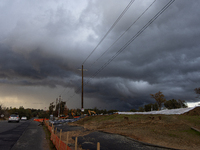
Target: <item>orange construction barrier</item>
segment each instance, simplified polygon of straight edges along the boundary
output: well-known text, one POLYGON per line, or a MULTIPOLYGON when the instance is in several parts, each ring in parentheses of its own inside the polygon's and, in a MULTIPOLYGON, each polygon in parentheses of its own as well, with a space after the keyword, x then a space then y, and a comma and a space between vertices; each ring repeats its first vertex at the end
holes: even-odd
MULTIPOLYGON (((60 150, 66 150, 66 144, 62 141, 61 140, 60 146, 60 150)), ((69 150, 69 148, 67 149, 69 150)))
MULTIPOLYGON (((51 140, 52 142, 55 146, 57 150, 66 150, 66 145, 61 139, 61 142, 57 135, 52 132, 52 127, 50 126, 49 125, 45 120, 45 125, 47 126, 49 131, 50 131, 51 135, 51 140), (59 144, 60 142, 60 146, 59 148, 59 144)), ((68 146, 67 145, 67 150, 71 150, 72 149, 68 146)))
POLYGON ((55 141, 55 146, 57 150, 59 150, 59 140, 58 136, 56 136, 55 141))
POLYGON ((48 126, 49 131, 52 132, 52 127, 50 126, 48 126))
POLYGON ((74 118, 79 118, 81 116, 74 116, 74 118))
POLYGON ((34 119, 34 121, 42 122, 46 120, 50 120, 48 119, 44 118, 46 119, 43 118, 41 119, 34 119))
POLYGON ((54 145, 56 145, 56 142, 55 144, 56 140, 56 136, 53 132, 51 135, 51 139, 54 145))

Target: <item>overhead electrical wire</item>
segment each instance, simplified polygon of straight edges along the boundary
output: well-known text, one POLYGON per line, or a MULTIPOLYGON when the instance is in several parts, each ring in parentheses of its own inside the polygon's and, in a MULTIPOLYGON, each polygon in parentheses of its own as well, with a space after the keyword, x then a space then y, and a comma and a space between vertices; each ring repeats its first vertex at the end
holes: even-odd
MULTIPOLYGON (((84 64, 92 54, 98 47, 103 41, 110 32, 120 20, 124 15, 130 7, 135 0, 131 0, 129 3, 120 15, 110 28, 104 36, 93 50, 84 61, 82 64, 84 64)), ((65 91, 65 89, 63 92, 62 91, 60 95, 65 91)))
MULTIPOLYGON (((155 17, 151 17, 153 18, 149 20, 148 23, 145 24, 131 39, 120 49, 105 63, 86 81, 88 82, 85 82, 85 87, 89 82, 89 81, 95 77, 104 69, 120 54, 129 46, 132 42, 146 30, 148 26, 149 26, 165 11, 166 11, 169 6, 173 3, 174 3, 175 0, 171 0, 155 15, 153 16, 155 17)), ((67 100, 69 101, 75 94, 75 93, 70 97, 71 98, 67 100)), ((74 92, 79 92, 81 88, 79 88, 79 89, 74 92)), ((87 58, 84 62, 85 64, 85 62, 89 57, 87 58)), ((155 2, 154 0, 153 4, 155 2)), ((88 55, 90 56, 92 54, 88 55)))
MULTIPOLYGON (((94 62, 89 66, 89 68, 93 66, 108 50, 110 50, 111 47, 120 39, 121 39, 121 36, 122 38, 124 34, 138 21, 146 12, 156 1, 157 0, 155 0, 148 6, 150 7, 147 7, 145 11, 131 24, 123 34, 121 34, 121 35, 108 49, 94 62)), ((80 87, 78 90, 75 91, 78 92, 82 89, 80 87)), ((75 95, 74 93, 72 97, 75 95)))
POLYGON ((123 37, 125 33, 127 33, 128 30, 142 17, 148 10, 156 1, 157 0, 154 0, 143 12, 129 27, 119 36, 117 40, 115 40, 111 46, 105 51, 103 52, 105 53, 101 53, 103 54, 93 62, 88 68, 88 69, 92 67, 103 55, 110 50, 112 46, 113 46, 123 37))
POLYGON ((111 57, 106 63, 105 62, 103 66, 102 64, 102 67, 93 74, 91 78, 89 78, 85 85, 87 85, 91 79, 98 75, 101 71, 111 63, 115 58, 129 46, 138 36, 146 30, 148 26, 150 26, 164 11, 176 0, 170 0, 155 16, 150 20, 149 21, 146 25, 141 28, 129 41, 120 49, 116 52, 116 54, 111 57))
POLYGON ((130 2, 120 15, 114 23, 107 32, 97 45, 93 50, 83 62, 82 65, 84 64, 93 53, 98 47, 110 32, 115 26, 118 22, 123 16, 132 4, 135 0, 131 0, 130 2))

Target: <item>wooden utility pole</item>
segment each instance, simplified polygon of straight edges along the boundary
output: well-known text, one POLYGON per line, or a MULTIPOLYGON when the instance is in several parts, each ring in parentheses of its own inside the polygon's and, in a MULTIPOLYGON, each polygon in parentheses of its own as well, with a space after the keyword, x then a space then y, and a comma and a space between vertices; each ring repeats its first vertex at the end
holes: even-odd
POLYGON ((61 99, 61 94, 59 97, 59 101, 58 99, 59 103, 58 113, 58 117, 60 117, 60 109, 61 111, 60 107, 61 99))
POLYGON ((84 111, 83 108, 84 110, 83 103, 83 64, 82 67, 82 95, 81 108, 82 113, 84 111))
POLYGON ((85 69, 83 69, 83 65, 82 64, 82 69, 77 69, 82 71, 82 89, 81 102, 81 114, 83 115, 84 110, 83 101, 83 96, 84 86, 83 77, 84 79, 83 72, 84 71, 88 71, 85 69))

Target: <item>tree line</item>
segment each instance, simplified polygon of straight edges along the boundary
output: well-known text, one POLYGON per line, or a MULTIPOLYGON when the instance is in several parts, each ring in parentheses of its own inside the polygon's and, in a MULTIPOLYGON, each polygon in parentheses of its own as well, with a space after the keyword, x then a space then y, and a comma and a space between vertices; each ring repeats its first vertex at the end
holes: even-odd
MULTIPOLYGON (((78 116, 81 115, 81 109, 68 109, 66 105, 66 102, 62 101, 61 100, 60 104, 54 104, 54 102, 50 103, 48 112, 43 110, 43 109, 33 109, 28 108, 26 109, 22 106, 18 107, 20 108, 5 107, 4 108, 2 104, 0 104, 0 115, 1 115, 5 116, 2 118, 7 118, 11 115, 9 114, 18 113, 19 117, 25 116, 29 119, 33 117, 44 118, 49 118, 49 117, 52 113, 54 116, 58 116, 58 111, 60 115, 67 115, 73 113, 78 116)), ((169 100, 166 100, 164 95, 161 91, 158 92, 154 94, 150 94, 151 98, 155 99, 155 101, 157 102, 144 105, 144 107, 139 107, 139 109, 138 110, 134 109, 129 110, 133 112, 139 111, 137 112, 150 111, 157 110, 161 110, 162 104, 163 104, 165 108, 170 109, 182 108, 186 108, 187 106, 186 102, 183 100, 177 100, 173 99, 169 100)), ((97 112, 95 113, 97 114, 110 114, 114 112, 118 112, 118 110, 108 110, 108 111, 105 109, 97 109, 96 107, 92 109, 86 109, 84 110, 84 114, 88 114, 88 110, 97 112)), ((200 87, 194 89, 195 92, 198 96, 195 98, 199 98, 200 92, 200 87)))
POLYGON ((29 119, 33 117, 44 118, 48 118, 49 114, 48 115, 47 111, 45 111, 42 109, 35 109, 31 108, 33 109, 28 108, 26 109, 22 106, 18 107, 20 108, 13 107, 15 108, 9 107, 11 108, 5 107, 3 107, 1 103, 0 108, 0 115, 2 115, 4 116, 0 118, 3 119, 7 118, 12 114, 18 114, 20 118, 24 116, 26 116, 28 120, 29 119))
MULTIPOLYGON (((71 109, 67 108, 66 104, 67 103, 61 100, 60 102, 55 104, 54 102, 51 102, 49 106, 49 109, 48 114, 51 115, 56 116, 54 117, 63 116, 71 115, 73 113, 74 116, 80 116, 81 114, 81 109, 77 108, 78 109, 71 109)), ((93 111, 97 114, 110 114, 114 112, 118 112, 118 110, 108 110, 108 111, 105 109, 101 109, 101 110, 96 107, 92 108, 94 109, 84 109, 84 112, 82 113, 87 114, 89 115, 89 111, 93 111)))
MULTIPOLYGON (((186 108, 188 107, 186 102, 183 100, 177 99, 179 100, 174 99, 168 100, 166 100, 164 95, 163 93, 159 91, 160 92, 158 92, 154 94, 150 94, 151 98, 155 99, 156 102, 154 103, 152 103, 144 105, 144 107, 139 107, 139 109, 138 110, 134 109, 132 109, 129 111, 136 112, 142 112, 147 111, 145 112, 150 111, 161 110, 162 106, 164 105, 165 108, 169 109, 186 108)), ((199 88, 195 88, 194 90, 196 94, 200 94, 200 86, 199 88)), ((199 96, 195 97, 198 98, 199 98, 199 96)))

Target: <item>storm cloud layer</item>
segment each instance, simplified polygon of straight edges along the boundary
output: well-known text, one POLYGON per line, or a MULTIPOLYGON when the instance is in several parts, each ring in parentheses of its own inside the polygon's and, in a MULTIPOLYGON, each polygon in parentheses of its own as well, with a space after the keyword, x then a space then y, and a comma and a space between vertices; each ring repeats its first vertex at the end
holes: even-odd
POLYGON ((69 108, 80 108, 81 92, 81 70, 82 63, 87 71, 84 71, 84 79, 85 83, 84 92, 84 107, 87 108, 99 107, 101 109, 108 109, 129 110, 146 104, 155 102, 149 94, 153 94, 159 91, 163 92, 167 100, 172 99, 180 99, 189 102, 198 102, 194 89, 200 86, 200 72, 199 68, 200 58, 200 20, 199 1, 177 0, 173 3, 140 34, 136 36, 147 23, 171 0, 135 0, 127 11, 105 38, 102 40, 113 24, 131 1, 129 0, 79 0, 57 1, 51 0, 47 1, 41 0, 30 1, 20 0, 17 1, 5 0, 0 1, 0 77, 0 102, 6 106, 21 106, 23 102, 26 107, 36 107, 41 108, 48 107, 49 103, 53 101, 61 94, 64 101, 66 101, 69 108), (136 35, 135 39, 126 46, 127 42, 133 38, 136 35), (102 39, 100 44, 94 51, 94 49, 102 39), (39 105, 32 105, 34 101, 39 105))

